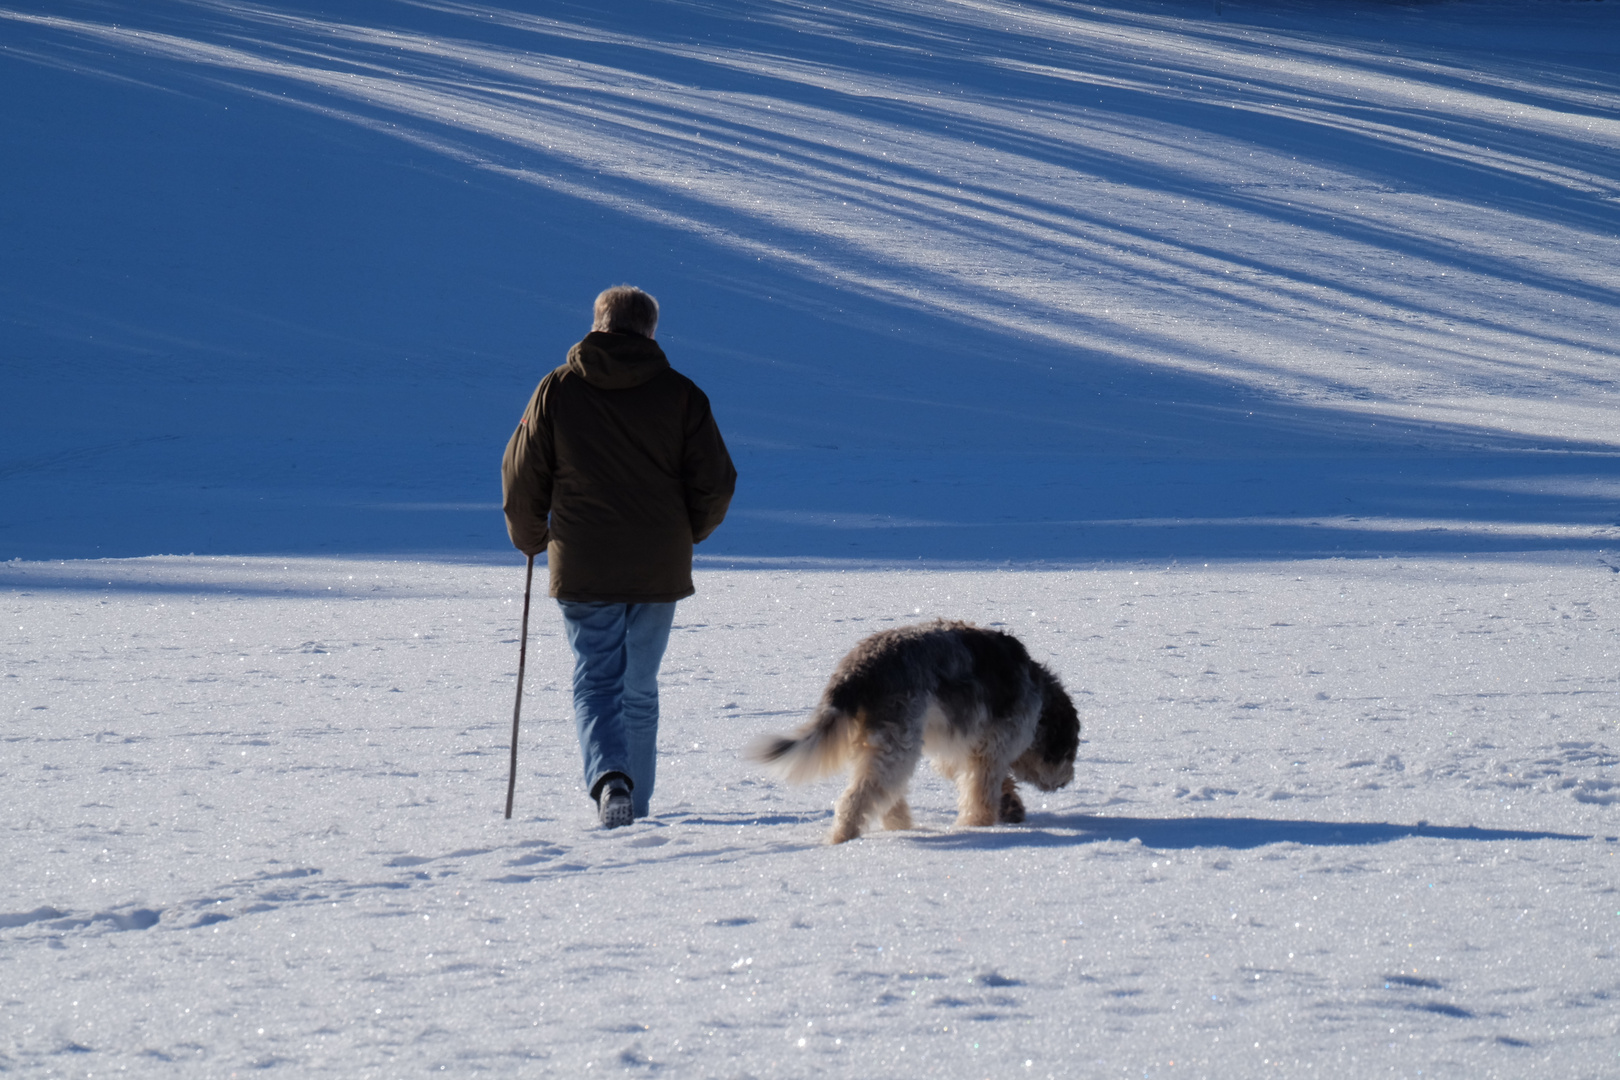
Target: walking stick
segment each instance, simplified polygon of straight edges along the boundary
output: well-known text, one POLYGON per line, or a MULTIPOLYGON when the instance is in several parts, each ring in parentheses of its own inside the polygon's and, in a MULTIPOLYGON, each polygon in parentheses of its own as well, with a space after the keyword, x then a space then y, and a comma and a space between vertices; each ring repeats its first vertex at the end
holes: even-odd
POLYGON ((527 560, 524 600, 520 634, 520 656, 512 727, 509 779, 504 817, 509 820, 512 814, 517 764, 519 724, 526 658, 527 630, 534 563, 534 554, 529 554, 527 560))

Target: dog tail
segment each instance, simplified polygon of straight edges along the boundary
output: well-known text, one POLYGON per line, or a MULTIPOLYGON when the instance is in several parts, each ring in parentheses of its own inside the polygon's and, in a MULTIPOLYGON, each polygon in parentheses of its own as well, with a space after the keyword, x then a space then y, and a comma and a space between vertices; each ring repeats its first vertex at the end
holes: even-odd
POLYGON ((823 702, 805 725, 792 736, 769 736, 761 738, 750 746, 747 753, 751 759, 766 764, 772 772, 791 783, 804 783, 840 769, 848 757, 855 730, 855 718, 842 710, 823 702))

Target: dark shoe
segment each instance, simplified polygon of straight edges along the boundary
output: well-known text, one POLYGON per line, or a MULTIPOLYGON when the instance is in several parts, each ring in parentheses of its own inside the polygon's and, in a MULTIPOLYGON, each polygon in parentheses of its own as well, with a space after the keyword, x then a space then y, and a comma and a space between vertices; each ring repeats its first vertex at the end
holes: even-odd
POLYGON ((617 775, 613 775, 603 782, 598 792, 599 819, 604 828, 611 829, 631 825, 634 819, 631 796, 628 784, 625 779, 617 775))

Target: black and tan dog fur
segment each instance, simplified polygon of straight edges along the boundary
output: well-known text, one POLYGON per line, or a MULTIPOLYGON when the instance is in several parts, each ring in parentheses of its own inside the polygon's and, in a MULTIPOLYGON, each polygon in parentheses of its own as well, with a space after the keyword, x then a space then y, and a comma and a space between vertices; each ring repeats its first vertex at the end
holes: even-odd
POLYGON ((912 827, 906 791, 919 758, 926 755, 941 773, 958 784, 960 827, 1022 822, 1026 813, 1015 784, 1021 779, 1049 792, 1070 782, 1082 724, 1063 685, 1011 635, 961 622, 940 621, 884 631, 862 640, 837 666, 810 721, 792 737, 772 737, 755 744, 750 754, 790 781, 800 783, 849 766, 852 778, 838 801, 829 842, 837 844, 859 836, 869 816, 880 815, 887 829, 912 827))

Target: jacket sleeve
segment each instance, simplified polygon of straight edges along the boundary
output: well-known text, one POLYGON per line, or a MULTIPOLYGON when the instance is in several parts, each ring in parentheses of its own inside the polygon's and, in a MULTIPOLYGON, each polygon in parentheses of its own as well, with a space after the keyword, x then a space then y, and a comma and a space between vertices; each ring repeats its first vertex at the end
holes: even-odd
POLYGON ((707 538, 723 521, 735 489, 737 474, 714 418, 706 395, 694 385, 688 407, 687 428, 684 446, 682 475, 693 542, 697 543, 707 538))
POLYGON ((503 508, 509 536, 514 546, 527 555, 537 555, 545 550, 549 541, 548 521, 554 481, 554 445, 545 406, 552 378, 548 375, 538 386, 506 448, 502 465, 503 508))

